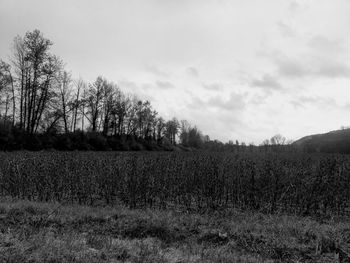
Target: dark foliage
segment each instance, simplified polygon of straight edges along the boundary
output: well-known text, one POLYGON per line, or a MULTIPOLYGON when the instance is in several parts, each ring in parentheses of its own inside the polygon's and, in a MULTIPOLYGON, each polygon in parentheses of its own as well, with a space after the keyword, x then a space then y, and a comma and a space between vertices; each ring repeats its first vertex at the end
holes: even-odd
POLYGON ((162 142, 157 141, 152 138, 143 139, 133 135, 111 136, 105 136, 98 132, 86 132, 78 131, 64 134, 52 132, 48 133, 29 134, 16 128, 6 128, 0 125, 0 151, 12 151, 25 150, 34 151, 47 150, 70 151, 78 150, 83 151, 93 150, 94 151, 138 151, 145 150, 150 151, 169 150, 173 150, 172 148, 162 144, 162 142))

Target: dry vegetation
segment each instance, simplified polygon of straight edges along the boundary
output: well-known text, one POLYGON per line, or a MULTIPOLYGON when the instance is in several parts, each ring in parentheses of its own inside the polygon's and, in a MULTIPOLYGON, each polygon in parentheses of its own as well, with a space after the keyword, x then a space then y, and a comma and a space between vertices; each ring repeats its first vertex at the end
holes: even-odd
POLYGON ((242 153, 238 154, 197 152, 193 153, 159 153, 33 152, 0 153, 0 257, 0 262, 350 262, 350 224, 346 220, 350 190, 349 184, 350 160, 349 156, 333 155, 310 155, 242 153))
POLYGON ((350 156, 338 155, 320 155, 284 153, 277 154, 251 153, 208 153, 204 152, 186 153, 123 153, 107 152, 103 153, 89 152, 16 152, 0 154, 0 195, 36 201, 53 201, 91 205, 98 203, 111 204, 120 203, 132 208, 174 208, 197 212, 230 208, 250 209, 266 213, 286 212, 290 214, 327 216, 348 214, 350 195, 350 156))
POLYGON ((57 204, 8 200, 3 199, 0 206, 0 262, 340 262, 348 262, 343 250, 350 238, 350 223, 334 220, 319 222, 313 219, 282 215, 266 215, 258 213, 242 212, 231 209, 224 212, 200 215, 158 210, 129 210, 123 207, 90 207, 74 205, 62 206, 57 204))

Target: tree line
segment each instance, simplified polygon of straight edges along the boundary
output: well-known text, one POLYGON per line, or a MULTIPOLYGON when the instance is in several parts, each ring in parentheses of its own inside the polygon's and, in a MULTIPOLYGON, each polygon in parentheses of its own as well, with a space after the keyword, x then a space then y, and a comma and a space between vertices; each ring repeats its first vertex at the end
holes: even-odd
POLYGON ((13 42, 11 56, 8 63, 0 59, 0 149, 62 148, 66 150, 78 148, 127 150, 134 149, 170 149, 177 144, 187 147, 200 148, 210 137, 202 135, 201 131, 184 120, 179 121, 175 118, 164 120, 152 106, 149 101, 141 100, 134 94, 127 93, 121 90, 117 84, 99 75, 91 84, 81 79, 74 79, 71 73, 66 70, 63 60, 59 57, 51 53, 50 49, 53 44, 51 40, 45 38, 39 30, 34 30, 22 36, 16 36, 13 42), (84 142, 83 145, 74 145, 74 141, 79 140, 84 142))

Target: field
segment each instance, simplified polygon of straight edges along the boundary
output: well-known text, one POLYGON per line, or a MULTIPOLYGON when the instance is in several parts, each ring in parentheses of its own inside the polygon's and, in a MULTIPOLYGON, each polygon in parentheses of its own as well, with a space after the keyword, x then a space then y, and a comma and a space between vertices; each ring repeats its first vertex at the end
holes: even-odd
POLYGON ((320 222, 310 218, 282 215, 267 215, 255 212, 242 212, 231 209, 221 212, 206 214, 181 213, 174 211, 140 209, 130 210, 124 207, 97 207, 73 205, 62 206, 57 204, 2 199, 0 207, 0 262, 33 262, 133 262, 179 262, 222 262, 348 262, 347 245, 350 239, 350 223, 345 221, 329 220, 320 222))
POLYGON ((343 155, 315 155, 287 153, 283 154, 243 153, 238 154, 222 153, 158 153, 68 152, 16 152, 0 154, 0 195, 36 201, 53 201, 74 204, 92 205, 97 204, 122 204, 131 208, 177 209, 198 212, 231 208, 247 209, 268 213, 284 212, 289 214, 331 216, 348 214, 350 202, 350 157, 343 155))
POLYGON ((0 153, 0 262, 350 262, 350 225, 348 218, 350 207, 350 157, 345 155, 317 155, 290 153, 208 153, 202 152, 186 153, 42 152, 0 153))

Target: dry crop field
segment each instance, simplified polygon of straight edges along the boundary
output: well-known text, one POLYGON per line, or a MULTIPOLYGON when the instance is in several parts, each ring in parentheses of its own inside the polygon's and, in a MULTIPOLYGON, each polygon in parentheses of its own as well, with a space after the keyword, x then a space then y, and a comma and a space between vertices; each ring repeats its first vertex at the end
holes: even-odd
POLYGON ((350 170, 350 157, 341 155, 273 154, 242 153, 238 154, 197 152, 189 153, 43 152, 0 153, 0 262, 179 262, 350 262, 350 226, 348 222, 350 170))
POLYGON ((74 152, 15 152, 0 154, 0 195, 35 201, 74 203, 88 205, 102 204, 111 205, 118 203, 131 208, 152 208, 163 209, 172 208, 197 212, 230 208, 248 209, 268 213, 282 212, 300 215, 345 215, 349 212, 350 188, 350 157, 345 155, 316 155, 289 153, 280 154, 242 153, 238 154, 197 152, 193 153, 156 153, 74 152))

